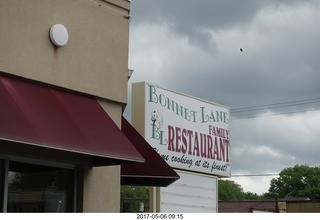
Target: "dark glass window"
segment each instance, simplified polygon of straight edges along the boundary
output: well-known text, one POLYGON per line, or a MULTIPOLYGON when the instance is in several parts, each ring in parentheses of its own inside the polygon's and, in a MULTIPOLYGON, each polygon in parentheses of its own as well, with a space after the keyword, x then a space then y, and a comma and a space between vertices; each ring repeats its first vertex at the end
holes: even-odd
POLYGON ((72 170, 54 167, 33 164, 9 161, 8 186, 7 212, 73 212, 74 196, 73 188, 74 190, 74 171, 72 170))

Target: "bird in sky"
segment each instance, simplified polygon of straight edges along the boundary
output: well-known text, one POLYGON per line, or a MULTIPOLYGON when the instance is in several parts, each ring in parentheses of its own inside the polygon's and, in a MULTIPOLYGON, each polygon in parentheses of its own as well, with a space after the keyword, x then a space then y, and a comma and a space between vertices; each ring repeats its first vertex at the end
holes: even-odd
POLYGON ((240 47, 240 51, 243 52, 243 49, 241 48, 240 47))

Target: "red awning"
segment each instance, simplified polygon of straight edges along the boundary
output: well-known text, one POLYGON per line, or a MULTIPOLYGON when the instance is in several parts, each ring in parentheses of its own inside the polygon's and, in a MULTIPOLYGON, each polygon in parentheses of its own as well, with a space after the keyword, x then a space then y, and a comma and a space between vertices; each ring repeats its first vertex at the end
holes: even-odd
POLYGON ((16 142, 20 142, 49 148, 89 155, 93 156, 93 166, 99 166, 138 162, 144 162, 144 159, 95 99, 66 92, 6 77, 0 75, 0 139, 16 142))
POLYGON ((122 131, 133 144, 143 157, 146 158, 146 162, 138 164, 124 165, 121 166, 121 185, 132 185, 155 186, 167 186, 174 182, 180 178, 178 174, 171 168, 149 144, 135 129, 123 116, 122 121, 122 131))

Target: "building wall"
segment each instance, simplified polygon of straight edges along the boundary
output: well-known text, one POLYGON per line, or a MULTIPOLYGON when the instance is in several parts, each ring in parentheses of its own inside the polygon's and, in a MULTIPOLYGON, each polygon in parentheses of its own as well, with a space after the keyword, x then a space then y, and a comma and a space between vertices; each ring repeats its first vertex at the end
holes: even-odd
POLYGON ((280 214, 281 213, 285 213, 286 211, 286 202, 278 202, 278 206, 280 214))
MULTIPOLYGON (((130 2, 125 0, 12 0, 0 0, 0 71, 17 76, 91 95, 97 98, 102 106, 120 128, 121 122, 122 108, 126 104, 127 98, 128 64, 129 22, 128 16, 130 8, 130 2), (50 27, 55 24, 62 24, 68 29, 69 39, 64 47, 55 47, 50 40, 49 35, 50 27)), ((83 194, 81 211, 88 212, 120 212, 120 167, 116 166, 92 168, 87 158, 83 160, 79 158, 74 160, 75 164, 80 161, 84 163, 83 174, 83 194)), ((52 155, 49 160, 61 160, 60 156, 52 155)), ((31 153, 30 157, 36 155, 31 153)), ((41 154, 36 156, 42 157, 41 154)))
POLYGON ((129 13, 129 2, 124 0, 111 1, 115 4, 119 3, 121 8, 109 3, 110 1, 88 0, 26 0, 22 2, 18 0, 0 0, 0 46, 1 50, 0 57, 1 64, 0 70, 12 74, 90 94, 118 102, 125 103, 127 99, 128 48, 129 20, 123 17, 129 13), (50 42, 49 31, 53 24, 62 24, 67 28, 69 35, 69 42, 64 47, 56 47, 50 42))
POLYGON ((320 201, 305 201, 301 202, 287 202, 286 205, 286 212, 289 213, 319 213, 320 211, 320 201))

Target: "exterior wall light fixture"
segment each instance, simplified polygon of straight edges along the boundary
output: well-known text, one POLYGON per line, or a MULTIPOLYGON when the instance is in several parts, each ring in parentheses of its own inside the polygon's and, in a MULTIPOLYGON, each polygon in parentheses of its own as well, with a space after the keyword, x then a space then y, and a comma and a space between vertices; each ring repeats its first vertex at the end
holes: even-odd
POLYGON ((56 24, 52 26, 50 30, 50 38, 52 42, 55 46, 64 46, 68 41, 68 32, 66 28, 61 24, 56 24))

